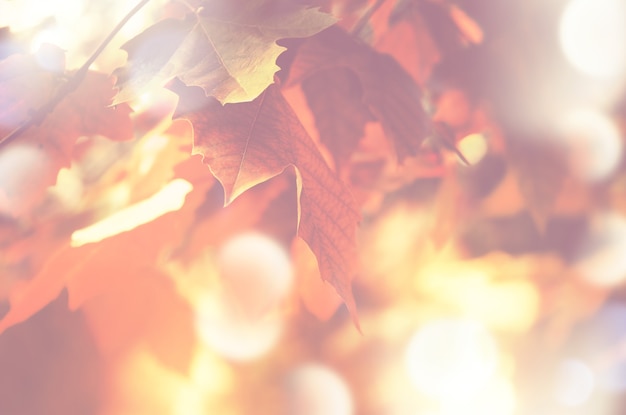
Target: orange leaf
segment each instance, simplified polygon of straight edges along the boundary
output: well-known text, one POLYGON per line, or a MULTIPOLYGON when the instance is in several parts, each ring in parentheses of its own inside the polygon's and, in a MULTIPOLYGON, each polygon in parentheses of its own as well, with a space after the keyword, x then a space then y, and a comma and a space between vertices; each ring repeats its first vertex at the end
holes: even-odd
POLYGON ((125 278, 117 283, 108 283, 106 289, 101 291, 98 296, 86 302, 82 308, 99 347, 101 351, 110 354, 128 349, 140 341, 147 345, 163 364, 184 373, 188 372, 195 341, 195 331, 193 325, 193 309, 177 292, 174 283, 161 273, 149 267, 122 274, 125 278))
MULTIPOLYGON (((64 98, 40 125, 32 126, 14 140, 0 145, 0 212, 14 216, 24 216, 41 198, 46 188, 55 183, 58 171, 63 167, 69 165, 73 155, 74 144, 80 136, 102 135, 115 140, 127 140, 133 137, 132 125, 130 117, 130 107, 123 105, 114 108, 108 107, 114 94, 112 82, 106 75, 88 71, 84 80, 75 91, 64 98)), ((35 55, 13 55, 0 63, 0 138, 4 137, 27 120, 31 112, 46 104, 59 84, 62 71, 57 62, 63 60, 62 52, 51 46, 35 55)))
POLYGON ((207 95, 214 96, 223 103, 249 101, 257 97, 273 80, 274 73, 278 70, 275 61, 284 48, 275 43, 277 39, 307 37, 335 23, 335 18, 314 8, 306 8, 288 0, 233 0, 226 2, 204 2, 195 14, 190 14, 185 20, 169 19, 159 22, 128 42, 123 47, 129 54, 129 66, 116 71, 119 78, 120 93, 115 102, 123 102, 134 98, 152 86, 165 84, 168 80, 177 77, 188 85, 201 86, 207 95))
POLYGON ((302 89, 305 94, 308 103, 315 116, 315 121, 321 142, 330 150, 334 157, 337 168, 345 166, 363 136, 366 122, 374 120, 373 116, 367 107, 362 101, 363 92, 359 81, 354 72, 344 67, 336 67, 322 70, 313 74, 302 82, 302 89))
POLYGON ((291 251, 295 267, 298 284, 298 291, 304 305, 308 311, 319 319, 323 321, 329 320, 337 310, 341 303, 341 299, 330 285, 321 280, 318 267, 317 261, 315 257, 308 247, 304 244, 300 238, 295 238, 291 247, 291 251))
POLYGON ((299 236, 305 240, 318 259, 319 269, 323 279, 330 282, 344 300, 355 317, 355 308, 350 282, 356 268, 356 228, 359 218, 356 206, 348 189, 329 169, 313 142, 280 92, 276 85, 272 85, 257 99, 249 103, 229 104, 221 106, 217 100, 205 98, 201 90, 193 88, 173 87, 181 97, 177 112, 190 120, 194 128, 194 153, 202 154, 205 162, 224 187, 226 204, 252 187, 277 175, 291 165, 296 167, 298 174, 298 190, 299 236))
MULTIPOLYGON (((300 48, 290 70, 290 84, 304 82, 324 70, 342 68, 347 68, 355 74, 362 90, 362 102, 381 123, 387 137, 394 145, 396 153, 401 160, 408 156, 417 154, 423 141, 430 133, 430 120, 422 105, 422 91, 415 82, 392 57, 377 52, 353 38, 339 28, 332 27, 308 39, 300 48)), ((322 88, 309 92, 312 96, 319 95, 316 99, 324 99, 327 105, 331 105, 337 92, 332 90, 334 83, 326 83, 322 88)), ((350 111, 359 111, 360 104, 352 97, 349 102, 353 107, 350 111)), ((314 111, 321 106, 315 106, 314 111)))
POLYGON ((67 285, 71 285, 69 300, 70 308, 77 309, 87 300, 98 295, 99 292, 107 287, 111 281, 111 276, 120 276, 119 270, 139 267, 147 262, 153 261, 164 242, 172 239, 172 230, 180 226, 176 221, 172 222, 178 212, 173 212, 138 228, 131 233, 124 233, 94 244, 89 244, 78 247, 71 247, 66 243, 56 250, 49 258, 47 262, 32 279, 19 288, 13 290, 10 297, 11 309, 0 321, 0 332, 13 325, 24 321, 58 296, 62 289, 67 285), (131 258, 131 261, 121 261, 120 258, 131 258))
POLYGON ((407 11, 401 20, 395 21, 389 18, 393 4, 388 0, 372 18, 372 22, 374 29, 374 38, 373 45, 377 51, 390 54, 413 78, 420 85, 424 85, 429 78, 434 67, 441 59, 441 55, 424 19, 416 10, 407 11))

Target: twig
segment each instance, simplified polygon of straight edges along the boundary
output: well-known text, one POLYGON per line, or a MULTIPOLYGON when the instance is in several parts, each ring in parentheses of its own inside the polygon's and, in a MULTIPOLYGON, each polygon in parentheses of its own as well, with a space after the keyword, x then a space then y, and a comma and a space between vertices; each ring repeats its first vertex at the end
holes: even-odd
POLYGON ((367 10, 364 13, 350 31, 350 34, 355 35, 353 36, 358 36, 368 22, 371 18, 374 13, 381 7, 385 0, 377 0, 375 4, 374 4, 367 10))
POLYGON ((141 0, 115 27, 87 60, 74 74, 69 80, 58 89, 56 94, 45 104, 37 110, 23 123, 0 140, 0 145, 6 144, 15 139, 31 127, 40 124, 50 112, 52 112, 55 108, 64 98, 78 87, 84 79, 90 67, 117 34, 132 17, 151 0, 141 0))
POLYGON ((472 165, 458 148, 455 144, 454 135, 451 128, 447 123, 443 122, 435 122, 435 128, 433 132, 433 137, 437 143, 442 145, 447 149, 453 152, 461 161, 464 165, 468 166, 472 165))
POLYGON ((188 11, 193 13, 196 12, 197 8, 192 6, 188 1, 184 0, 175 0, 176 3, 179 3, 186 7, 188 10, 188 11))

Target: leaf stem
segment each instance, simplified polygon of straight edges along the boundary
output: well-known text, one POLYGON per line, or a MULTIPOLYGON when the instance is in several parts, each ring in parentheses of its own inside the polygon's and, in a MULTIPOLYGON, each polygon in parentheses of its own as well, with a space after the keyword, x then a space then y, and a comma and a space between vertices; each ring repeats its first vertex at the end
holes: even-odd
POLYGON ((366 10, 353 27, 350 31, 350 34, 354 36, 358 36, 365 27, 368 22, 376 11, 381 7, 386 0, 377 0, 370 8, 366 10))
POLYGON ((78 70, 73 75, 68 81, 59 88, 54 96, 45 104, 37 110, 25 121, 7 135, 0 139, 0 145, 5 145, 18 137, 31 127, 40 124, 50 112, 52 112, 59 103, 69 94, 78 88, 84 79, 90 67, 119 32, 132 17, 151 0, 142 0, 132 9, 125 16, 106 37, 92 54, 78 70))

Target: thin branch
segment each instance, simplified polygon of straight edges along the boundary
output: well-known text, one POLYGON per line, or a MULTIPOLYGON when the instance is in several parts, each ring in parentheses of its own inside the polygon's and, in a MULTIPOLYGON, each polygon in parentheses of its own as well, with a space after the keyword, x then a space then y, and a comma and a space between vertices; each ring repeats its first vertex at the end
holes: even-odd
POLYGON ((443 122, 436 122, 434 131, 433 138, 437 144, 441 145, 448 150, 453 152, 460 160, 464 165, 468 166, 472 165, 456 145, 454 138, 454 134, 451 128, 447 123, 443 122))
POLYGON ((184 0, 173 0, 177 3, 181 4, 187 8, 189 12, 195 13, 197 9, 197 8, 192 6, 188 1, 184 0))
POLYGON ((0 140, 0 145, 7 144, 18 137, 31 127, 40 124, 50 112, 52 112, 59 103, 69 94, 75 90, 83 81, 90 67, 117 34, 132 17, 151 0, 141 0, 115 27, 87 60, 74 74, 67 82, 60 87, 55 95, 45 104, 37 110, 24 122, 10 133, 0 140))
POLYGON ((383 5, 386 0, 377 0, 375 4, 374 4, 367 10, 363 14, 356 23, 350 31, 350 35, 351 34, 355 36, 358 36, 365 27, 375 12, 383 5))

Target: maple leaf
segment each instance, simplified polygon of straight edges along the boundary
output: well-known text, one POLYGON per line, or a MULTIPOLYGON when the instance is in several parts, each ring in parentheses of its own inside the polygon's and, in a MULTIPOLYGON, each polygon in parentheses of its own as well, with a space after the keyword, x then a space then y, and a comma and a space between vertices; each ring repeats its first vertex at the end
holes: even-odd
POLYGON ((322 321, 329 320, 341 304, 341 299, 329 284, 324 283, 320 278, 319 271, 316 258, 310 250, 300 238, 295 238, 292 243, 291 250, 291 254, 295 265, 297 281, 297 286, 300 298, 308 311, 322 321))
MULTIPOLYGON (((421 103, 422 93, 419 87, 394 59, 387 55, 379 53, 368 46, 361 43, 339 28, 332 27, 306 40, 300 47, 290 69, 289 84, 302 83, 322 71, 337 68, 347 68, 355 74, 360 84, 363 102, 381 123, 388 138, 393 142, 396 153, 401 161, 408 156, 417 154, 423 141, 430 133, 430 120, 421 103)), ((308 89, 309 100, 325 99, 327 105, 332 105, 330 101, 334 98, 334 94, 329 91, 333 84, 329 83, 323 88, 315 90, 308 89)), ((357 106, 345 111, 359 111, 357 106)), ((323 106, 315 105, 315 110, 323 106)))
MULTIPOLYGON (((224 208, 224 191, 219 185, 212 188, 197 216, 193 227, 190 227, 185 246, 178 256, 187 261, 191 261, 200 254, 208 246, 217 246, 237 234, 259 225, 271 204, 277 200, 289 187, 289 180, 285 175, 281 175, 276 178, 258 185, 243 194, 224 208)), ((285 215, 282 211, 281 220, 285 221, 285 215)), ((205 175, 206 167, 202 165, 205 175)), ((295 225, 295 221, 290 222, 294 225, 295 225)))
MULTIPOLYGON (((182 373, 188 372, 192 355, 196 340, 193 324, 194 316, 192 308, 185 299, 180 296, 172 280, 161 272, 151 267, 129 271, 118 265, 116 273, 107 275, 117 277, 115 281, 107 281, 107 285, 81 307, 97 343, 101 351, 110 354, 126 349, 140 341, 148 347, 163 364, 182 373)), ((121 265, 122 261, 111 261, 112 257, 102 257, 107 263, 115 262, 121 265)), ((98 268, 90 270, 98 272, 98 268)))
POLYGON ((302 82, 302 89, 307 99, 308 104, 315 116, 315 121, 321 141, 332 153, 337 167, 345 165, 356 148, 364 133, 365 124, 375 119, 362 100, 362 87, 353 71, 343 67, 336 67, 316 72, 302 82))
MULTIPOLYGON (((127 140, 133 138, 132 122, 130 116, 131 108, 124 104, 114 108, 108 107, 115 92, 111 81, 106 75, 89 71, 76 90, 66 96, 42 122, 27 129, 15 140, 3 143, 0 148, 0 212, 14 216, 22 215, 40 199, 45 189, 55 183, 58 171, 71 163, 75 141, 81 136, 102 135, 114 140, 127 140)), ((47 102, 60 84, 63 71, 63 52, 56 47, 47 46, 34 55, 13 55, 0 62, 0 137, 4 137, 28 119, 29 115, 47 102)))
POLYGON ((207 95, 214 96, 222 103, 245 102, 256 98, 273 80, 274 73, 279 69, 275 61, 285 48, 274 43, 279 39, 310 36, 335 23, 335 18, 314 8, 305 8, 287 0, 239 0, 224 2, 205 2, 195 14, 190 14, 185 20, 167 19, 154 25, 122 46, 129 54, 129 66, 117 70, 119 93, 114 103, 129 101, 154 85, 161 85, 176 76, 187 85, 202 87, 207 95))
POLYGON ((329 169, 315 145, 276 85, 271 85, 255 100, 249 103, 229 104, 222 107, 217 100, 204 97, 199 89, 173 85, 173 90, 181 96, 177 113, 190 121, 194 129, 194 153, 203 155, 203 160, 223 186, 227 203, 254 186, 278 175, 291 165, 296 167, 298 174, 298 234, 308 245, 316 256, 322 278, 330 283, 340 295, 355 317, 355 308, 350 282, 356 268, 356 229, 360 216, 348 189, 329 169))

